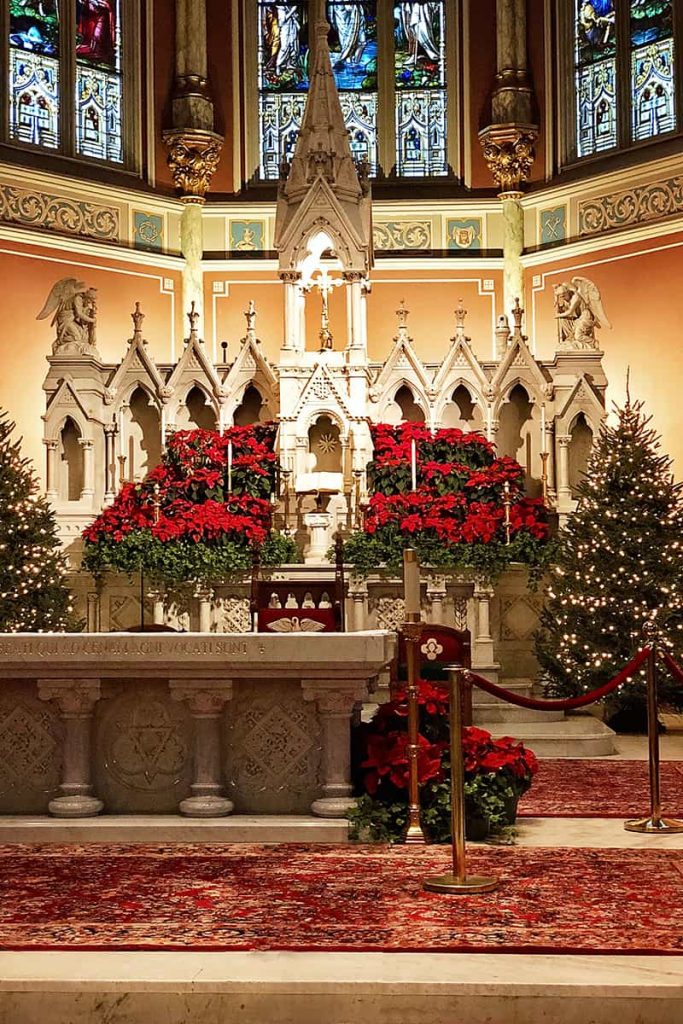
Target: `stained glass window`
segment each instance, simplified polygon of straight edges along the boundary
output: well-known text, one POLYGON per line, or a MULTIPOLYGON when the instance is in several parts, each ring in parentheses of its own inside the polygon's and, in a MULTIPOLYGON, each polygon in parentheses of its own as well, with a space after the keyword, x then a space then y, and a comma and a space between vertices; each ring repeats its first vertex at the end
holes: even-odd
POLYGON ((123 87, 122 48, 122 12, 128 0, 9 0, 9 137, 21 142, 116 163, 123 163, 122 102, 123 87), (61 132, 68 120, 74 126, 67 131, 61 132))
POLYGON ((396 97, 397 167, 398 175, 406 176, 442 175, 447 173, 446 132, 446 45, 445 2, 401 2, 394 5, 395 52, 394 57, 396 97))
POLYGON ((673 13, 671 0, 631 0, 630 7, 631 75, 632 107, 632 137, 634 141, 650 138, 674 129, 676 125, 674 65, 673 13))
POLYGON ((327 16, 331 27, 330 46, 333 69, 353 155, 358 160, 368 161, 370 173, 377 173, 377 61, 378 55, 376 2, 339 2, 333 0, 327 4, 327 16))
POLYGON ((614 0, 576 0, 576 43, 575 52, 577 107, 577 143, 578 157, 609 149, 617 145, 617 28, 614 0))
POLYGON ((574 16, 577 155, 581 157, 652 138, 676 129, 675 42, 674 0, 573 0, 574 16))
POLYGON ((278 179, 281 161, 291 160, 302 121, 309 81, 308 11, 306 2, 286 3, 259 0, 258 10, 259 28, 258 70, 259 80, 259 111, 261 154, 261 178, 278 179))
POLYGON ((55 149, 60 145, 59 117, 60 113, 59 12, 56 0, 34 0, 10 0, 9 20, 10 94, 9 131, 10 137, 22 142, 55 149))
POLYGON ((123 158, 121 109, 122 103, 121 0, 77 0, 76 51, 76 147, 79 154, 114 162, 121 162, 123 158))

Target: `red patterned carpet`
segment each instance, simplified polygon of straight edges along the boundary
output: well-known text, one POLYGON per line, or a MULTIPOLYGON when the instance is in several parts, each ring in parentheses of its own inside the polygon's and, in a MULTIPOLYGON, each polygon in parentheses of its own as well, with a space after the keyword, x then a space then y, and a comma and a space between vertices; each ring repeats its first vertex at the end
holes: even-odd
MULTIPOLYGON (((649 810, 649 787, 648 764, 643 761, 604 759, 541 759, 538 775, 534 777, 532 789, 520 800, 519 816, 560 817, 594 817, 623 818, 645 816, 649 810)), ((683 762, 661 762, 661 788, 663 813, 668 816, 683 817, 683 762)))
POLYGON ((683 860, 680 851, 477 848, 469 852, 472 872, 496 872, 503 881, 498 891, 480 896, 452 897, 423 892, 421 878, 449 868, 449 851, 445 848, 286 846, 51 846, 0 846, 0 949, 388 951, 460 951, 664 954, 683 953, 683 931, 680 918, 683 860))

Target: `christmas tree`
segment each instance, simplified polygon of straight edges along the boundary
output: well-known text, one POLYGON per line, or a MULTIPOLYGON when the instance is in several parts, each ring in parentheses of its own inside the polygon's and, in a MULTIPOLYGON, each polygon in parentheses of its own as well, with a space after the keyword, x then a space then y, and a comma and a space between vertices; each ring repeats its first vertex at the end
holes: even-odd
MULTIPOLYGON (((613 426, 604 422, 592 452, 585 478, 578 487, 579 506, 560 533, 559 549, 536 642, 537 655, 545 675, 549 696, 573 696, 608 683, 644 644, 643 623, 655 609, 663 643, 678 660, 683 650, 683 497, 680 484, 673 481, 670 458, 660 452, 659 439, 640 403, 628 400, 624 409, 615 407, 618 422, 613 426)), ((645 720, 645 673, 644 669, 607 698, 608 721, 624 731, 639 728, 645 720)), ((660 702, 678 709, 683 708, 683 689, 662 672, 659 685, 660 702)))
POLYGON ((54 632, 72 628, 70 597, 65 581, 66 568, 60 549, 54 516, 46 501, 39 493, 38 485, 30 462, 20 455, 20 442, 10 439, 15 427, 5 414, 0 411, 0 632, 54 632))

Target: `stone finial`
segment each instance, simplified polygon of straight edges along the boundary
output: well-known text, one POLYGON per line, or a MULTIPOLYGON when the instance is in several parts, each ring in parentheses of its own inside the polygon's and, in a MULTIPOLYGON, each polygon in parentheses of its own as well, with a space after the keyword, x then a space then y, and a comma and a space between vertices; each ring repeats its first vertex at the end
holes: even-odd
POLYGON ((458 307, 454 310, 456 323, 456 337, 465 337, 464 331, 465 321, 467 315, 467 311, 464 307, 462 298, 459 298, 458 307))
POLYGON ((509 346, 511 333, 507 316, 502 314, 498 317, 495 331, 496 345, 496 355, 498 359, 502 359, 503 355, 509 346))
POLYGON ((522 326, 525 310, 520 304, 519 298, 515 297, 515 304, 511 311, 514 326, 513 333, 513 339, 516 340, 527 340, 526 339, 522 332, 522 326))
POLYGON ((140 302, 139 301, 135 303, 135 308, 130 318, 133 320, 134 330, 134 336, 133 341, 136 341, 142 338, 142 326, 145 319, 145 315, 142 311, 140 302))
POLYGON ((200 316, 199 312, 196 311, 196 305, 193 299, 190 310, 187 314, 190 326, 190 341, 199 340, 198 335, 198 323, 200 316))
POLYGON ((256 341, 255 322, 257 314, 254 300, 252 298, 249 302, 248 307, 244 314, 247 324, 247 339, 256 341))

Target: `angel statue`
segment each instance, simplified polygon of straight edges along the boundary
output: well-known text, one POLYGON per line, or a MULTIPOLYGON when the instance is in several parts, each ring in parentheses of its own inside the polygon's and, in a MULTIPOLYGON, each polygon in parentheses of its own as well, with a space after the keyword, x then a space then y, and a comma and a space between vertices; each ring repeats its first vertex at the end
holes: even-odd
POLYGON ((560 348, 587 349, 599 349, 595 331, 603 327, 612 327, 603 307, 599 290, 593 282, 583 277, 574 277, 570 281, 561 283, 554 288, 554 297, 555 317, 558 322, 560 348))
POLYGON ((61 353, 99 356, 96 345, 97 306, 96 299, 96 289, 88 287, 74 278, 63 278, 53 285, 43 308, 35 319, 42 320, 54 313, 51 324, 56 330, 56 336, 52 348, 53 354, 61 353))

